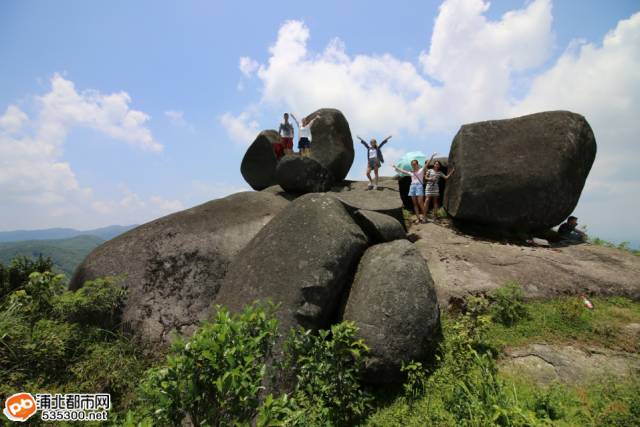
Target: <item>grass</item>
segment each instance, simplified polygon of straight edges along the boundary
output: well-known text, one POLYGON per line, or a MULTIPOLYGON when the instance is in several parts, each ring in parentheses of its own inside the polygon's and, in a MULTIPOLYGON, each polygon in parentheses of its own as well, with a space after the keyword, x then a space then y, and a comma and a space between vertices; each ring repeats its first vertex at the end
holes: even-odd
MULTIPOLYGON (((540 386, 522 375, 514 376, 491 369, 492 363, 488 361, 468 365, 466 370, 459 370, 458 359, 465 357, 464 352, 454 351, 443 357, 440 364, 428 378, 429 383, 417 397, 399 393, 377 399, 376 409, 363 425, 381 427, 401 425, 406 426, 496 425, 569 426, 640 426, 640 375, 624 378, 592 378, 576 385, 554 383, 550 386, 540 386), (460 401, 472 402, 458 407, 460 401), (455 382, 462 383, 456 392, 455 382), (460 413, 461 406, 468 413, 460 413)), ((640 341, 623 330, 630 323, 640 323, 640 303, 621 297, 593 298, 594 310, 587 310, 579 297, 567 297, 549 301, 523 303, 527 314, 508 327, 494 319, 486 323, 482 338, 475 347, 479 354, 483 351, 495 360, 504 348, 543 342, 557 344, 581 343, 636 353, 640 352, 640 341)), ((457 342, 468 327, 459 328, 465 316, 442 313, 444 342, 457 342)), ((478 318, 492 311, 485 300, 479 304, 472 299, 469 306, 472 311, 478 308, 478 318)))
POLYGON ((522 346, 534 342, 557 343, 572 343, 576 342, 593 345, 624 351, 640 353, 640 340, 624 331, 624 326, 630 323, 640 323, 640 305, 628 299, 620 297, 602 298, 593 298, 594 310, 589 310, 584 307, 580 298, 576 297, 565 297, 549 301, 532 302, 526 303, 528 315, 510 327, 497 323, 492 322, 488 333, 488 340, 494 347, 499 348, 507 346, 522 346))

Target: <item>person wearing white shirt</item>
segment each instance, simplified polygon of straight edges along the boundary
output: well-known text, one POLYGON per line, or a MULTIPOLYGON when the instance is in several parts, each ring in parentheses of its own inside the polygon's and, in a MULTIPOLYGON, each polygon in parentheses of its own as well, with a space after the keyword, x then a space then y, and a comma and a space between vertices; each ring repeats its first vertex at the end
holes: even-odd
POLYGON ((311 129, 312 125, 317 119, 321 117, 320 114, 311 120, 306 117, 302 119, 302 127, 299 123, 295 116, 291 113, 290 115, 295 122, 298 129, 299 140, 298 147, 300 151, 300 155, 304 157, 310 155, 312 138, 312 134, 311 129))
POLYGON ((416 218, 413 223, 416 224, 426 222, 425 215, 421 217, 421 213, 423 213, 424 201, 424 174, 426 170, 426 165, 421 168, 419 166, 419 162, 414 159, 411 163, 412 170, 410 171, 400 168, 394 165, 393 168, 397 171, 411 176, 411 183, 408 195, 412 198, 416 218))
POLYGON ((369 185, 367 190, 378 190, 378 170, 384 160, 381 149, 391 138, 391 135, 386 138, 378 145, 376 139, 371 139, 369 146, 361 137, 357 136, 360 141, 367 149, 367 168, 366 175, 369 181, 369 185), (375 185, 373 182, 371 176, 371 171, 374 170, 375 180, 375 185))

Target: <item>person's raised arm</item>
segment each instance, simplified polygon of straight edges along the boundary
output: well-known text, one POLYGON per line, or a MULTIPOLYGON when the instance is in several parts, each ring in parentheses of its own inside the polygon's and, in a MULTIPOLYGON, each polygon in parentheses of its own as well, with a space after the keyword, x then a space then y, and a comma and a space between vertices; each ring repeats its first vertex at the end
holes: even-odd
POLYGON ((408 171, 398 167, 394 165, 392 167, 397 171, 408 175, 412 174, 412 171, 408 171))
POLYGON ((392 137, 392 135, 387 136, 379 145, 378 148, 382 148, 382 146, 388 142, 392 137))
POLYGON ((309 121, 307 126, 309 126, 310 127, 314 121, 315 122, 318 119, 322 117, 319 115, 315 117, 310 121, 309 121))
POLYGON ((299 130, 300 126, 297 119, 296 118, 293 113, 290 113, 290 117, 293 119, 296 124, 299 130))
POLYGON ((357 139, 359 139, 362 145, 363 144, 367 149, 370 148, 367 142, 363 139, 357 135, 356 134, 357 139))
POLYGON ((429 168, 428 167, 436 155, 438 153, 434 152, 431 156, 429 160, 425 163, 425 168, 429 168))

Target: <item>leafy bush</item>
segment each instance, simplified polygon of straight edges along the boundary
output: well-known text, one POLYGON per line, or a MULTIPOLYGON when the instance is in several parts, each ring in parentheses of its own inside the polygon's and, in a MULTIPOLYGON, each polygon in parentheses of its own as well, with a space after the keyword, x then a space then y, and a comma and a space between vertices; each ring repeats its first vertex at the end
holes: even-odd
POLYGON ((0 302, 0 395, 6 395, 21 391, 56 393, 96 392, 111 392, 113 408, 121 408, 122 399, 130 399, 130 394, 137 384, 137 379, 149 363, 140 350, 128 344, 129 340, 118 327, 125 296, 124 291, 111 280, 98 280, 87 284, 87 288, 73 292, 67 291, 64 276, 42 271, 51 267, 51 261, 41 258, 34 260, 19 258, 11 263, 8 269, 0 267, 0 280, 3 292, 0 302))
POLYGON ((285 369, 295 375, 297 383, 293 396, 296 403, 304 414, 304 425, 332 425, 337 426, 352 425, 370 410, 371 397, 362 387, 360 383, 361 372, 368 349, 362 340, 356 338, 357 328, 353 322, 343 322, 332 326, 330 331, 322 330, 315 334, 299 329, 292 332, 286 346, 287 359, 285 363, 285 369))
POLYGON ((511 282, 505 286, 497 289, 490 294, 490 296, 493 302, 491 306, 491 313, 494 320, 506 326, 511 326, 519 320, 527 317, 528 313, 524 301, 524 294, 519 284, 515 282, 511 282))
POLYGON ((113 329, 119 324, 126 298, 126 290, 116 285, 117 278, 109 277, 86 282, 81 288, 74 292, 66 292, 53 300, 53 309, 56 317, 65 321, 96 326, 107 329, 113 329))
POLYGON ((156 419, 157 423, 164 425, 179 425, 186 416, 193 425, 230 425, 249 422, 256 414, 259 403, 259 393, 263 388, 262 383, 266 370, 265 362, 270 357, 277 330, 277 321, 271 318, 273 307, 249 306, 239 315, 231 315, 226 309, 219 307, 214 321, 203 324, 188 341, 178 340, 173 345, 165 367, 150 369, 141 387, 143 410, 156 419))
POLYGON ((0 300, 4 299, 7 295, 23 286, 28 280, 30 274, 34 272, 44 273, 51 270, 53 264, 50 258, 46 258, 39 256, 36 260, 22 256, 14 258, 6 269, 3 265, 0 269, 0 300))
POLYGON ((569 298, 564 298, 557 301, 557 306, 558 312, 561 318, 565 321, 573 323, 580 323, 585 321, 586 311, 581 300, 576 297, 571 297, 569 298))

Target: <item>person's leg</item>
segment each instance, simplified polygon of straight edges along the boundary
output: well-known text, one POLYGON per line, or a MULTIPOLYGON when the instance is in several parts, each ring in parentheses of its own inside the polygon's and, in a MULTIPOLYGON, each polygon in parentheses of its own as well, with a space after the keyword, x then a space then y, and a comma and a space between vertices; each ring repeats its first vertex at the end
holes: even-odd
POLYGON ((369 181, 369 184, 368 189, 371 189, 373 184, 372 185, 371 170, 371 165, 372 164, 368 163, 367 168, 366 175, 369 181))
POLYGON ((424 207, 423 211, 425 220, 426 220, 429 209, 430 201, 431 197, 427 195, 425 198, 424 207))
POLYGON ((379 167, 379 163, 376 162, 374 168, 374 174, 375 178, 374 189, 377 189, 378 185, 379 177, 378 171, 379 167))
POLYGON ((420 221, 424 223, 425 221, 426 223, 426 215, 424 212, 424 196, 421 196, 421 195, 417 197, 418 206, 420 210, 422 213, 422 218, 420 221))
POLYGON ((420 222, 420 208, 418 204, 418 196, 412 196, 412 200, 414 208, 414 212, 416 217, 416 220, 413 222, 416 223, 416 224, 420 222))
POLYGON ((437 219, 437 213, 439 209, 440 205, 440 200, 439 196, 433 196, 433 205, 434 219, 437 219))

